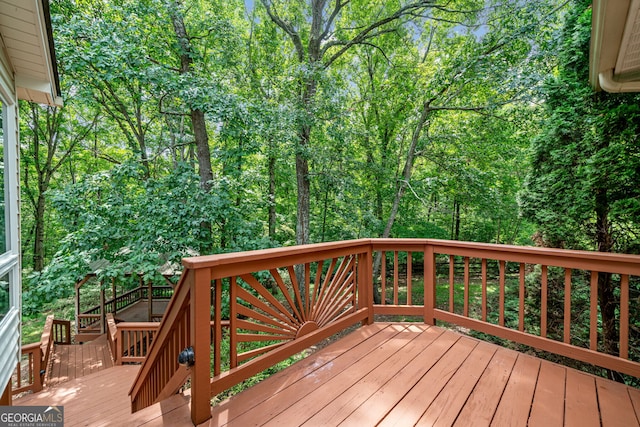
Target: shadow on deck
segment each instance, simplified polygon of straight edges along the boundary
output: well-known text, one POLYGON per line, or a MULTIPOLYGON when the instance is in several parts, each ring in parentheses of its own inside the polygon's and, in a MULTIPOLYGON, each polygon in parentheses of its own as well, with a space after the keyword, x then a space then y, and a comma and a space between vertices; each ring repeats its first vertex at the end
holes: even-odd
MULTIPOLYGON (((638 425, 640 414, 640 391, 617 383, 456 333, 442 328, 420 324, 397 324, 377 323, 359 329, 273 376, 212 408, 212 418, 203 425, 216 426, 276 425, 281 426, 384 425, 496 425, 500 426, 525 425, 562 426, 638 425)), ((189 394, 180 394, 131 415, 128 392, 139 366, 119 366, 63 383, 37 394, 15 401, 15 405, 65 405, 65 425, 156 425, 191 426, 189 394)))

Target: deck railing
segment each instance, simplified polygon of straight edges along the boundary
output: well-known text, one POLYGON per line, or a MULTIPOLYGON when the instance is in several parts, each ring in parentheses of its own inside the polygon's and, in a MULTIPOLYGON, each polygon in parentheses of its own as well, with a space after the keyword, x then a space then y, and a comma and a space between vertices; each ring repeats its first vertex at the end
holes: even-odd
POLYGON ((71 340, 70 329, 70 322, 65 320, 55 319, 53 315, 50 315, 46 318, 40 342, 29 344, 22 347, 21 356, 13 376, 14 386, 11 392, 15 395, 25 392, 37 392, 42 390, 54 344, 70 344, 71 340))
MULTIPOLYGON (((149 299, 149 286, 143 286, 141 285, 122 294, 105 301, 104 305, 97 305, 85 310, 77 315, 77 334, 101 334, 103 327, 101 322, 105 321, 104 331, 106 332, 108 328, 106 320, 106 314, 109 313, 115 314, 135 304, 140 301, 149 299)), ((151 289, 152 300, 169 300, 173 294, 173 286, 164 285, 162 286, 153 286, 151 289)), ((152 312, 151 306, 149 316, 154 320, 161 318, 161 314, 152 312)))
POLYGON ((640 257, 627 255, 448 241, 429 240, 427 245, 413 243, 413 239, 374 241, 374 250, 384 252, 389 258, 389 272, 380 274, 388 283, 380 282, 385 296, 374 309, 377 314, 424 315, 425 322, 432 324, 439 320, 612 370, 640 377, 639 353, 630 361, 629 346, 629 312, 630 308, 629 281, 640 278, 640 257), (598 281, 601 274, 612 274, 621 295, 616 307, 619 336, 619 354, 607 354, 603 352, 604 338, 597 333, 602 321, 599 315, 598 296, 598 281), (575 333, 578 305, 582 310, 585 303, 588 307, 588 342, 580 341, 575 333), (416 296, 412 271, 416 257, 425 263, 419 267, 424 271, 424 304, 421 295, 416 296), (399 304, 399 295, 411 295, 410 304, 399 304), (555 334, 550 333, 550 323, 557 325, 555 334), (471 274, 473 264, 477 266, 475 275, 471 274))
POLYGON ((107 317, 108 330, 107 335, 110 348, 114 360, 114 364, 119 365, 130 363, 139 363, 143 362, 145 358, 160 324, 157 322, 126 322, 116 323, 112 314, 108 312, 107 317))
POLYGON ((158 401, 174 390, 191 374, 192 420, 197 425, 210 417, 210 397, 323 339, 356 323, 372 323, 376 315, 417 316, 428 324, 443 321, 639 377, 640 365, 629 350, 629 282, 640 277, 640 257, 636 256, 420 239, 364 239, 360 240, 191 258, 183 260, 185 271, 145 361, 131 390, 132 406, 136 410, 158 401), (598 277, 602 274, 613 274, 620 287, 620 302, 618 306, 619 354, 607 354, 601 351, 602 340, 598 340, 598 277), (589 294, 589 342, 586 346, 571 334, 577 295, 589 294), (188 368, 178 366, 177 359, 180 350, 193 346, 194 364, 188 368), (550 298, 557 298, 557 274, 561 277, 562 309, 550 313, 550 298), (549 333, 551 321, 561 323, 561 336, 549 333), (225 317, 229 323, 229 331, 223 333, 222 327, 225 317), (213 329, 196 327, 213 321, 213 329), (380 266, 374 265, 379 253, 380 266))

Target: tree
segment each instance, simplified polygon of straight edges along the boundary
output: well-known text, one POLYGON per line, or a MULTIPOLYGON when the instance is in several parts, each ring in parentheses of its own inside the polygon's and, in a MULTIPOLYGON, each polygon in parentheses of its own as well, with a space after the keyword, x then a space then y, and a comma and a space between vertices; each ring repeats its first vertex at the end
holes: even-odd
MULTIPOLYGON (((537 224, 543 245, 576 249, 595 249, 601 252, 637 252, 639 246, 640 216, 640 191, 634 183, 640 178, 639 140, 640 122, 639 99, 637 95, 596 93, 589 87, 587 74, 591 16, 590 1, 573 1, 558 46, 560 64, 558 74, 548 79, 545 86, 545 108, 548 118, 543 124, 542 131, 532 144, 532 164, 521 199, 523 214, 537 224)), ((598 298, 602 320, 605 352, 617 354, 618 335, 616 313, 618 302, 615 293, 616 283, 609 273, 599 273, 598 298)))
POLYGON ((55 176, 69 159, 80 142, 89 135, 97 117, 84 121, 82 117, 70 117, 73 113, 72 108, 48 107, 42 107, 35 104, 28 104, 29 115, 23 130, 23 140, 28 142, 21 145, 21 157, 23 161, 23 176, 22 180, 24 191, 32 208, 33 220, 32 239, 26 240, 33 242, 32 266, 35 271, 41 271, 45 264, 45 233, 46 229, 45 212, 47 207, 46 194, 55 176))
POLYGON ((373 44, 380 35, 398 30, 406 21, 420 17, 427 17, 430 11, 441 9, 448 10, 448 4, 430 0, 413 1, 395 8, 382 4, 369 5, 367 10, 360 5, 348 1, 336 0, 332 2, 324 0, 312 0, 309 4, 303 1, 288 5, 286 11, 281 2, 270 0, 260 0, 270 18, 289 38, 293 47, 292 53, 300 65, 300 74, 297 82, 298 104, 302 112, 297 127, 298 140, 296 150, 297 208, 296 244, 305 244, 309 242, 310 234, 310 192, 309 151, 313 150, 312 137, 312 130, 318 119, 315 109, 322 74, 331 67, 347 52, 355 46, 373 44), (377 12, 371 13, 370 8, 375 7, 377 12))

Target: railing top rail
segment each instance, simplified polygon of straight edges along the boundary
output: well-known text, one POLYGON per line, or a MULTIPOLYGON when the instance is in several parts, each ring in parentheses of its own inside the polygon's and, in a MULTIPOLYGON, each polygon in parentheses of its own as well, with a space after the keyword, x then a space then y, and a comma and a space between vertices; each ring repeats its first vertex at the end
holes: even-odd
MULTIPOLYGON (((599 271, 609 271, 627 274, 640 275, 640 256, 625 254, 522 246, 414 238, 387 239, 373 238, 324 243, 250 251, 193 257, 183 259, 183 265, 188 269, 209 268, 224 266, 243 265, 250 263, 266 265, 271 261, 277 260, 283 264, 294 258, 299 263, 313 261, 333 252, 356 252, 368 250, 396 250, 419 251, 428 246, 433 247, 435 254, 440 252, 473 257, 485 257, 493 259, 550 265, 572 268, 592 269, 599 271)), ((248 271, 256 265, 247 266, 248 271)))
MULTIPOLYGON (((185 258, 181 261, 186 269, 195 269, 221 267, 233 268, 238 267, 244 271, 255 271, 289 265, 293 263, 303 263, 326 259, 330 257, 365 252, 370 249, 371 239, 361 239, 357 240, 322 243, 290 247, 284 247, 250 251, 219 254, 185 258)), ((227 272, 221 272, 215 277, 223 277, 227 272)))
POLYGON ((23 354, 31 351, 40 347, 41 346, 41 342, 34 342, 36 343, 26 344, 22 346, 21 345, 21 349, 23 353, 23 354))
POLYGON ((432 246, 437 249, 449 248, 470 249, 475 249, 493 252, 499 251, 508 254, 514 254, 523 253, 539 255, 549 255, 567 258, 575 257, 595 259, 604 259, 612 261, 625 262, 640 262, 640 255, 635 255, 616 253, 610 253, 591 251, 550 248, 487 243, 434 239, 405 238, 369 239, 376 250, 384 246, 394 247, 411 246, 432 246))
POLYGON ((117 330, 154 330, 159 328, 161 322, 121 322, 117 324, 117 330))

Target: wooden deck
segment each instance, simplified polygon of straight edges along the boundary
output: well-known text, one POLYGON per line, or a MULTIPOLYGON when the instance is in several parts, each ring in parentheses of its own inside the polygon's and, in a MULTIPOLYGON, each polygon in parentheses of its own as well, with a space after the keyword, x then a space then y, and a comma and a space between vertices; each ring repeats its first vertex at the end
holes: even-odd
MULTIPOLYGON (((149 317, 149 302, 146 300, 141 300, 121 310, 113 316, 119 321, 128 322, 148 322, 152 320, 149 317)), ((169 301, 167 300, 154 300, 152 303, 152 313, 157 314, 161 314, 165 312, 169 301)))
POLYGON ((50 366, 44 383, 48 386, 54 386, 62 382, 81 377, 109 368, 113 366, 113 362, 105 334, 97 339, 83 344, 75 345, 62 345, 56 344, 50 362, 50 366))
MULTIPOLYGON (((204 425, 223 426, 275 425, 279 427, 304 425, 313 426, 352 425, 357 426, 389 425, 498 426, 530 425, 535 426, 637 426, 640 415, 640 390, 631 388, 440 328, 417 324, 376 324, 359 329, 259 384, 212 408, 212 419, 204 425)), ((65 425, 160 425, 191 426, 189 396, 179 395, 131 415, 128 392, 138 366, 118 366, 63 383, 37 394, 15 401, 15 405, 65 405, 65 425)))

